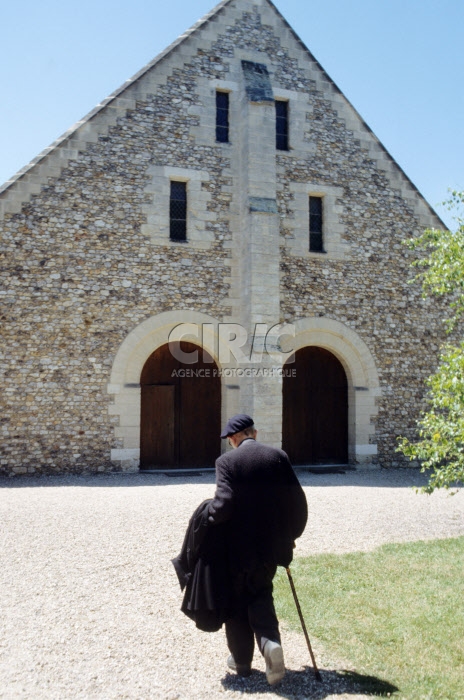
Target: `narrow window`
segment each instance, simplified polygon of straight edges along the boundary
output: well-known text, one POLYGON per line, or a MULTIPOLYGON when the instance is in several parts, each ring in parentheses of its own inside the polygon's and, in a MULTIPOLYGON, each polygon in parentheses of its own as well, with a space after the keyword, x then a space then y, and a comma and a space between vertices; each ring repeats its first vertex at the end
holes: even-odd
POLYGON ((276 120, 276 148, 279 150, 289 150, 288 143, 288 101, 275 100, 276 120))
POLYGON ((309 249, 310 251, 319 252, 323 252, 323 209, 322 204, 323 198, 316 196, 309 196, 309 230, 310 234, 309 249))
POLYGON ((183 241, 187 239, 187 190, 185 182, 171 181, 170 200, 170 240, 183 241))
POLYGON ((216 142, 229 143, 229 93, 216 91, 216 142))

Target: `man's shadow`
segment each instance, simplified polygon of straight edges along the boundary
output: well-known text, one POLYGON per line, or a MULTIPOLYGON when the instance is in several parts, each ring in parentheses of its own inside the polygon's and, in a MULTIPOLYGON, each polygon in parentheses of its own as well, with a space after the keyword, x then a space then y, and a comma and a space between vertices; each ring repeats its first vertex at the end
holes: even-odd
POLYGON ((247 678, 240 677, 235 674, 227 674, 221 682, 225 689, 239 692, 245 694, 269 693, 284 698, 295 700, 322 700, 328 696, 346 694, 361 695, 383 697, 389 697, 399 690, 395 685, 374 676, 370 676, 350 671, 320 670, 322 681, 316 680, 313 669, 305 666, 304 670, 287 670, 285 677, 279 685, 271 687, 267 682, 265 673, 254 669, 251 675, 247 678))

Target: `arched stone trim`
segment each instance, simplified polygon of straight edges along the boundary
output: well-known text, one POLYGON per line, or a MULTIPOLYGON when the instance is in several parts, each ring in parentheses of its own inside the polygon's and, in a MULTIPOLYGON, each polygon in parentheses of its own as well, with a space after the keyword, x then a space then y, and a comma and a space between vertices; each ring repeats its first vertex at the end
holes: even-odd
MULTIPOLYGON (((107 390, 114 398, 114 402, 109 408, 110 415, 119 417, 119 424, 115 426, 115 436, 122 444, 121 448, 111 450, 111 460, 125 471, 137 471, 140 463, 140 436, 141 402, 140 376, 145 362, 154 351, 169 341, 170 333, 181 324, 191 324, 204 329, 203 338, 184 337, 200 344, 203 339, 203 347, 213 358, 220 370, 219 357, 228 355, 226 348, 221 354, 218 328, 220 321, 206 314, 193 311, 176 310, 167 312, 151 317, 132 330, 120 346, 115 357, 107 390)), ((238 393, 227 386, 226 379, 221 377, 221 422, 224 423, 224 417, 238 412, 238 393)), ((234 367, 233 360, 227 366, 234 367)))
POLYGON ((317 346, 329 350, 340 360, 347 374, 348 386, 348 425, 348 452, 350 461, 362 465, 370 464, 377 454, 377 446, 371 441, 374 431, 372 420, 377 414, 376 398, 381 395, 381 391, 378 374, 373 356, 365 343, 356 332, 340 322, 332 319, 315 317, 302 319, 294 323, 296 337, 292 340, 295 351, 307 346, 317 346))

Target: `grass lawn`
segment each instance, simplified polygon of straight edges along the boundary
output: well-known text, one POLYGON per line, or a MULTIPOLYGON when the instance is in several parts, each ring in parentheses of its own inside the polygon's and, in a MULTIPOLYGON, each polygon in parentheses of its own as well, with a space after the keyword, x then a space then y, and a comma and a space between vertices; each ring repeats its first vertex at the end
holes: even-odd
MULTIPOLYGON (((342 660, 350 670, 396 686, 395 697, 414 700, 431 699, 457 700, 464 697, 464 537, 452 539, 383 546, 371 552, 340 555, 320 555, 294 560, 291 569, 310 639, 317 638, 330 656, 342 660)), ((301 629, 285 570, 280 569, 275 581, 275 597, 278 616, 295 629, 301 629)), ((368 685, 372 694, 385 695, 380 682, 373 680, 368 685)))

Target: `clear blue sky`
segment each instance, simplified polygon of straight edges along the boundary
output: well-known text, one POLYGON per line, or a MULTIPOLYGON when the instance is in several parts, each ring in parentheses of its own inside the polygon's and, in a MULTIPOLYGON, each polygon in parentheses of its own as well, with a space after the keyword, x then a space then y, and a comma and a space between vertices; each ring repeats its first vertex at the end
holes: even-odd
MULTIPOLYGON (((449 187, 464 189, 464 51, 463 46, 464 0, 300 0, 275 0, 276 5, 318 60, 417 187, 450 227, 455 228, 452 219, 439 204, 445 198, 449 187)), ((0 64, 2 68, 0 115, 0 184, 6 180, 148 62, 191 25, 215 6, 215 0, 62 0, 4 0, 1 12, 0 64)))

